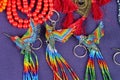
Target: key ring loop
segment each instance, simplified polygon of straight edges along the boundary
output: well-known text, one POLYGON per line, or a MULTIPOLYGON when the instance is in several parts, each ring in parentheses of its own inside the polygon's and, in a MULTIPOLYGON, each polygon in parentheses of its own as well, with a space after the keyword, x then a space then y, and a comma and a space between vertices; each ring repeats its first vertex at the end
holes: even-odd
POLYGON ((80 44, 79 44, 75 46, 73 50, 75 52, 73 52, 76 57, 80 58, 84 58, 87 54, 87 48, 84 46, 80 44), (85 49, 85 53, 83 55, 79 55, 76 53, 76 49, 79 47, 81 47, 85 49))
POLYGON ((113 56, 113 59, 114 63, 120 66, 120 62, 117 61, 116 58, 117 55, 120 55, 120 52, 116 52, 113 56))
POLYGON ((56 20, 52 19, 51 18, 50 16, 49 19, 54 27, 57 21, 58 22, 60 18, 60 17, 59 13, 55 10, 51 10, 50 12, 49 10, 49 13, 53 12, 56 13, 57 17, 57 19, 56 20))
POLYGON ((31 48, 34 50, 38 50, 42 47, 43 43, 41 39, 42 38, 37 38, 38 41, 39 39, 40 45, 37 47, 33 47, 33 44, 31 44, 31 48))

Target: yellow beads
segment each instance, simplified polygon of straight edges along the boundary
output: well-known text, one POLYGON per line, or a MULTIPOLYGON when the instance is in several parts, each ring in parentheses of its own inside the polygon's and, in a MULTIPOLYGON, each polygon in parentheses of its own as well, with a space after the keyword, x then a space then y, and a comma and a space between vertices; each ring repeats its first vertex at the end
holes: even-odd
POLYGON ((8 0, 0 0, 0 12, 1 12, 6 9, 7 1, 8 0))

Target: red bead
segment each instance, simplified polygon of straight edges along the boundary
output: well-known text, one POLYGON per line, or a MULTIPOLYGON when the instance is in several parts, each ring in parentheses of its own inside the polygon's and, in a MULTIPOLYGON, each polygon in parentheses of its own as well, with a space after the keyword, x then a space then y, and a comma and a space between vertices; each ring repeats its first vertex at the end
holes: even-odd
POLYGON ((9 19, 9 22, 12 23, 15 21, 13 19, 9 19))
POLYGON ((25 28, 28 28, 28 24, 24 24, 23 27, 23 28, 27 29, 25 28))
POLYGON ((37 13, 35 11, 32 16, 37 16, 37 13))
POLYGON ((42 14, 45 15, 46 13, 47 12, 43 11, 42 14))
POLYGON ((12 15, 8 15, 7 17, 8 19, 12 19, 12 15))
POLYGON ((36 9, 35 12, 39 13, 41 11, 38 9, 36 9))
POLYGON ((29 21, 28 20, 24 20, 24 23, 27 24, 28 24, 29 21))
POLYGON ((13 12, 13 16, 17 16, 18 15, 17 12, 13 12))
POLYGON ((19 20, 19 17, 17 16, 13 17, 16 19, 14 20, 19 20))
POLYGON ((17 22, 13 22, 13 26, 18 26, 18 23, 17 22))
POLYGON ((9 12, 5 12, 8 14, 6 15, 11 15, 13 13, 9 12))
POLYGON ((20 23, 23 23, 23 20, 21 19, 20 18, 18 22, 20 23))
POLYGON ((12 8, 12 12, 16 12, 16 8, 12 8))
POLYGON ((32 14, 28 13, 27 15, 30 19, 32 16, 32 14))
POLYGON ((39 18, 43 18, 43 15, 39 14, 38 16, 39 18))
POLYGON ((42 24, 44 22, 41 20, 39 20, 38 23, 42 24))
POLYGON ((22 28, 22 24, 18 24, 18 28, 22 28))
POLYGON ((9 7, 7 7, 7 11, 11 11, 11 8, 9 7))
POLYGON ((37 21, 38 21, 38 17, 34 17, 34 20, 37 21))

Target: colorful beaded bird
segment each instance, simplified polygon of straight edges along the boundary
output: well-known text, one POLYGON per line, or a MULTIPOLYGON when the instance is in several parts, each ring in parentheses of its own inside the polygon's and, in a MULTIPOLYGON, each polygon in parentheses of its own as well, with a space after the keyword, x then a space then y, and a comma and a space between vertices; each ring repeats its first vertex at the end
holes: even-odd
POLYGON ((38 60, 37 55, 33 52, 30 44, 36 43, 34 42, 37 40, 39 32, 39 28, 38 30, 39 25, 35 26, 33 21, 31 19, 30 24, 30 26, 28 30, 23 36, 22 38, 21 38, 17 36, 9 36, 9 35, 5 33, 6 36, 10 37, 11 40, 15 43, 17 47, 21 49, 21 54, 25 55, 24 56, 24 67, 23 76, 23 80, 38 80, 38 60), (33 56, 35 57, 32 57, 33 56))
POLYGON ((112 78, 111 78, 109 70, 107 65, 103 58, 103 57, 99 49, 96 44, 99 44, 101 37, 105 36, 104 35, 103 28, 104 26, 102 22, 100 22, 100 23, 96 30, 91 34, 87 36, 82 35, 78 36, 75 37, 81 42, 82 46, 83 45, 87 48, 89 52, 89 56, 86 69, 85 75, 85 79, 83 80, 89 80, 88 74, 89 76, 90 74, 90 80, 96 80, 95 70, 95 66, 94 63, 95 57, 96 57, 100 68, 102 73, 103 79, 104 80, 112 80, 112 78))
POLYGON ((55 47, 55 41, 66 42, 68 39, 73 33, 74 29, 68 29, 54 30, 54 27, 50 26, 47 24, 46 25, 46 34, 45 34, 47 41, 48 44, 46 50, 46 59, 48 64, 52 70, 54 75, 54 80, 68 80, 68 77, 65 70, 64 65, 66 68, 70 73, 73 79, 74 80, 79 80, 78 76, 76 74, 70 66, 66 61, 57 51, 55 47), (61 76, 60 74, 61 72, 61 76))

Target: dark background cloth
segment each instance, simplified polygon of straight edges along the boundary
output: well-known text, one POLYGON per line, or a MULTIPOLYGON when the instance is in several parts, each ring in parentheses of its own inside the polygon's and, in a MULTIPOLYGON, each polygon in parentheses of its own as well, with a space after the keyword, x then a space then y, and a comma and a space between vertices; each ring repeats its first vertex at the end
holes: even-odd
MULTIPOLYGON (((117 7, 116 0, 112 0, 110 3, 102 7, 102 9, 104 12, 104 16, 103 20, 105 27, 104 26, 105 35, 101 40, 99 45, 98 46, 100 49, 103 55, 105 60, 107 63, 108 64, 112 79, 115 80, 119 80, 120 78, 120 66, 116 65, 113 61, 112 59, 113 55, 116 51, 115 51, 110 48, 120 48, 120 26, 117 21, 117 7)), ((20 54, 20 50, 16 48, 14 43, 11 40, 4 36, 5 35, 0 34, 0 80, 22 80, 23 62, 23 56, 24 55, 20 54)), ((84 74, 86 67, 87 60, 88 56, 82 59, 80 59, 74 56, 73 51, 73 47, 78 44, 78 40, 73 37, 72 37, 65 43, 56 42, 56 47, 58 51, 66 60, 71 66, 73 68, 80 78, 80 80, 84 80, 84 74)), ((53 76, 52 72, 47 63, 45 59, 45 53, 46 45, 45 40, 46 40, 44 35, 45 31, 45 29, 43 25, 41 31, 42 32, 40 36, 42 38, 43 42, 44 43, 42 48, 40 50, 36 51, 37 56, 38 54, 39 62, 39 80, 53 80, 53 76)), ((15 28, 9 24, 8 20, 7 20, 5 11, 1 13, 0 14, 0 33, 5 32, 10 33, 8 34, 22 36, 26 31, 27 30, 21 29, 19 29, 15 28)), ((94 21, 91 14, 90 14, 88 18, 85 23, 86 33, 89 34, 96 28, 99 22, 100 21, 94 21)), ((98 78, 95 80, 103 80, 101 74, 101 73, 96 60, 95 61, 96 76, 98 78)), ((61 18, 57 25, 58 28, 61 28, 61 23, 63 19, 64 18, 61 18)), ((119 56, 117 58, 120 62, 120 56, 119 56)), ((81 53, 80 49, 78 53, 82 54, 82 51, 81 53)), ((70 78, 69 76, 69 80, 72 80, 71 76, 70 78)), ((79 15, 75 14, 76 17, 79 17, 77 16, 79 15)), ((61 15, 62 17, 64 16, 62 15, 61 15)))

